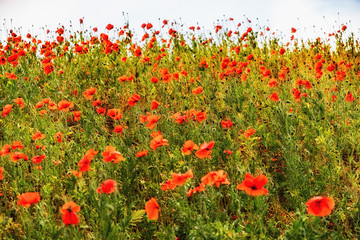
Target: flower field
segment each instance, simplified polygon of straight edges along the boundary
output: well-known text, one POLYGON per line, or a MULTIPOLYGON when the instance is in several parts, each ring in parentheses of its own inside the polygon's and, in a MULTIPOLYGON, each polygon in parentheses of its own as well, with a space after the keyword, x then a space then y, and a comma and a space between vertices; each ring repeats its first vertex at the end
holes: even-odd
POLYGON ((47 32, 47 40, 29 34, 22 36, 14 30, 9 31, 8 41, 0 43, 0 226, 0 239, 356 239, 360 237, 360 164, 359 160, 360 118, 360 65, 359 42, 344 24, 326 38, 305 41, 298 38, 296 26, 290 30, 289 42, 283 44, 269 26, 255 30, 250 20, 244 24, 236 24, 233 19, 227 19, 225 24, 216 26, 211 35, 198 26, 183 27, 166 20, 156 27, 149 23, 143 24, 137 38, 129 26, 109 25, 102 31, 95 29, 70 32, 62 27, 47 32))

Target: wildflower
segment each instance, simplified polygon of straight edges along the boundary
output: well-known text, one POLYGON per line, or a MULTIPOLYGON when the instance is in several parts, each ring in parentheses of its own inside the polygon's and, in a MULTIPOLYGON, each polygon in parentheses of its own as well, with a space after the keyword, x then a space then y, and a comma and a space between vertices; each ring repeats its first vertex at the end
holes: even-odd
POLYGON ((123 161, 125 160, 121 153, 115 150, 115 148, 111 146, 107 146, 105 151, 103 153, 102 151, 103 161, 108 162, 119 163, 117 162, 123 161))
POLYGON ((137 152, 136 157, 141 158, 139 157, 147 156, 148 151, 146 150, 141 151, 137 152))
POLYGON ((35 192, 27 192, 17 196, 19 200, 17 203, 19 205, 21 205, 25 207, 30 207, 32 203, 33 204, 34 204, 40 201, 40 197, 39 193, 35 192))
POLYGON ((222 170, 217 170, 219 171, 214 171, 210 172, 206 175, 201 178, 201 182, 205 184, 206 185, 211 185, 215 184, 218 188, 220 185, 221 184, 230 184, 230 183, 227 179, 227 173, 222 170))
POLYGON ((54 136, 54 139, 59 143, 63 142, 62 141, 63 135, 64 134, 60 132, 56 132, 54 136))
POLYGON ((115 120, 119 120, 123 117, 122 116, 120 109, 109 109, 107 113, 107 115, 111 117, 111 118, 115 120))
POLYGON ((158 101, 154 100, 151 102, 151 110, 157 109, 160 103, 158 101))
POLYGON ((353 102, 355 99, 349 91, 346 96, 345 101, 349 102, 353 102))
POLYGON ((254 178, 250 173, 247 173, 245 176, 245 180, 236 187, 239 190, 244 190, 247 194, 252 196, 267 195, 268 191, 267 189, 263 188, 264 186, 268 181, 267 177, 266 176, 262 174, 254 178))
POLYGON ((167 139, 164 139, 162 135, 159 135, 155 137, 150 141, 150 148, 153 149, 154 152, 158 147, 166 145, 169 145, 167 139))
POLYGON ((33 141, 34 140, 40 139, 39 140, 45 139, 45 134, 43 134, 39 131, 37 131, 32 137, 33 141))
POLYGON ((247 130, 244 134, 245 137, 248 138, 256 132, 256 130, 252 128, 251 128, 247 130))
POLYGON ((191 169, 186 172, 187 173, 182 174, 172 173, 172 179, 169 179, 166 183, 162 183, 161 186, 161 190, 165 191, 168 189, 173 189, 177 186, 179 186, 183 185, 188 178, 193 178, 193 173, 191 169))
POLYGON ((10 154, 10 159, 11 161, 16 163, 17 162, 22 159, 26 160, 24 161, 28 160, 28 156, 23 153, 19 152, 15 152, 10 154))
POLYGON ((229 128, 233 126, 233 122, 229 120, 225 121, 226 120, 222 120, 221 122, 223 129, 229 128))
POLYGON ((25 147, 23 146, 21 141, 14 141, 12 145, 11 146, 12 149, 18 149, 16 148, 22 149, 25 147))
POLYGON ((149 220, 157 220, 159 216, 160 207, 159 206, 155 198, 151 198, 145 205, 145 210, 148 216, 149 220))
POLYGON ((45 159, 46 155, 39 155, 37 156, 36 156, 31 159, 33 162, 33 164, 37 164, 40 163, 45 159))
POLYGON ((140 96, 138 94, 134 93, 128 100, 128 104, 131 106, 133 106, 140 100, 140 96))
POLYGON ((69 109, 74 107, 74 103, 71 102, 66 100, 63 100, 59 102, 58 105, 57 109, 63 111, 69 111, 69 109))
POLYGON ((12 147, 8 144, 5 144, 0 151, 0 156, 7 155, 10 153, 10 148, 12 147))
POLYGON ((116 191, 116 188, 117 182, 111 179, 107 179, 109 180, 105 180, 104 183, 101 184, 101 188, 100 186, 97 190, 97 191, 100 195, 100 193, 104 193, 108 194, 112 193, 116 191))
POLYGON ((86 152, 84 157, 79 161, 78 166, 80 167, 80 171, 83 172, 89 171, 90 169, 90 164, 93 157, 99 152, 92 149, 91 149, 86 152))
POLYGON ((194 154, 201 159, 207 158, 211 158, 210 153, 211 155, 212 150, 211 150, 213 147, 215 142, 213 141, 208 142, 210 143, 204 142, 201 146, 200 144, 200 149, 194 154))
POLYGON ((122 133, 124 126, 120 126, 118 125, 114 127, 114 132, 119 134, 122 133))
POLYGON ((79 219, 76 213, 80 211, 80 206, 77 206, 76 203, 72 202, 68 202, 64 204, 60 210, 62 217, 63 223, 67 226, 71 224, 76 225, 79 223, 79 219))
POLYGON ((307 210, 307 212, 311 215, 313 215, 321 217, 331 214, 331 213, 335 206, 335 203, 332 197, 327 197, 315 196, 317 197, 313 197, 306 202, 307 210))
POLYGON ((199 94, 203 92, 203 87, 200 86, 192 90, 192 93, 195 95, 199 94))
POLYGON ((8 104, 9 105, 5 105, 3 108, 3 110, 1 114, 3 117, 7 116, 11 111, 13 106, 8 104))
POLYGON ((206 185, 203 183, 201 183, 198 187, 190 189, 187 193, 187 196, 190 197, 191 197, 191 195, 195 193, 204 191, 206 190, 205 187, 206 185))
POLYGON ((273 101, 279 101, 278 93, 276 92, 275 92, 268 97, 273 101))
POLYGON ((92 100, 96 91, 96 88, 90 88, 86 90, 83 94, 84 97, 89 100, 92 100))
POLYGON ((81 112, 79 111, 74 111, 72 112, 74 116, 73 120, 76 121, 80 121, 81 117, 81 112))
POLYGON ((24 108, 25 106, 24 100, 22 98, 18 98, 13 101, 18 105, 20 105, 20 108, 24 108))
POLYGON ((196 146, 192 140, 189 140, 185 142, 183 146, 182 151, 185 155, 190 155, 193 150, 197 150, 200 148, 197 145, 196 146))

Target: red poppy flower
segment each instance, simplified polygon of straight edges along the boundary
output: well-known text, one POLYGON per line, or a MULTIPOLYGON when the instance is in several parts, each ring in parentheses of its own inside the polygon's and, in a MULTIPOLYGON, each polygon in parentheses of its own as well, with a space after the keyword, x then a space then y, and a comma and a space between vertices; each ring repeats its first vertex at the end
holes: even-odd
POLYGON ((177 186, 180 186, 184 184, 188 178, 193 178, 193 173, 191 169, 186 172, 187 173, 182 174, 172 173, 172 179, 167 180, 167 182, 165 183, 161 183, 161 190, 165 191, 169 189, 173 189, 177 186))
POLYGON ((133 106, 140 100, 140 96, 138 94, 134 93, 128 100, 128 104, 131 106, 133 106))
POLYGON ((101 184, 101 187, 97 189, 97 192, 100 193, 104 193, 108 194, 112 193, 116 191, 116 188, 117 182, 111 179, 107 179, 109 180, 105 180, 104 183, 101 184))
POLYGON ((109 109, 107 113, 107 115, 111 117, 111 118, 115 120, 119 120, 123 117, 122 116, 120 109, 109 109))
POLYGON ((247 130, 244 134, 245 137, 248 138, 256 132, 256 130, 252 128, 251 128, 247 130))
POLYGON ((32 137, 33 141, 34 140, 40 139, 39 140, 45 139, 45 134, 43 134, 39 131, 37 131, 32 137))
POLYGON ((111 24, 108 24, 106 27, 106 29, 110 31, 110 30, 114 28, 115 27, 111 24))
POLYGON ((21 205, 25 207, 30 207, 32 203, 33 204, 34 204, 40 201, 40 197, 39 193, 35 192, 27 192, 17 196, 19 200, 17 203, 19 205, 21 205))
POLYGON ((121 153, 115 150, 115 148, 111 146, 107 146, 105 151, 103 153, 102 151, 103 161, 108 162, 119 163, 117 162, 123 161, 125 160, 121 153))
POLYGON ((23 146, 21 141, 14 141, 11 147, 13 149, 18 149, 16 148, 22 149, 25 147, 23 146))
POLYGON ((195 95, 199 94, 203 92, 203 87, 200 86, 192 90, 192 93, 195 95))
POLYGON ((212 150, 211 150, 213 147, 215 142, 214 141, 210 141, 209 143, 206 142, 201 145, 200 144, 200 149, 194 154, 201 159, 207 158, 211 158, 210 153, 211 155, 212 150))
POLYGON ((0 156, 6 155, 10 154, 10 150, 11 146, 9 144, 5 144, 2 148, 0 152, 0 156))
POLYGON ((4 170, 1 166, 0 169, 0 180, 4 179, 3 178, 3 170, 4 170))
POLYGON ((40 163, 45 159, 46 155, 39 155, 34 157, 30 160, 32 160, 34 164, 36 164, 40 163))
POLYGON ((151 110, 157 109, 160 103, 158 101, 154 100, 153 100, 151 104, 151 110))
POLYGON ((157 220, 159 216, 160 207, 159 206, 155 198, 151 198, 145 205, 145 210, 148 216, 149 220, 157 220))
POLYGON ((147 156, 148 151, 146 150, 141 151, 137 152, 136 156, 139 158, 145 156, 147 156))
POLYGON ((24 100, 22 98, 18 98, 13 101, 18 105, 20 105, 20 108, 24 108, 25 106, 24 100))
POLYGON ((245 191, 247 194, 252 196, 267 195, 268 191, 267 189, 263 188, 264 186, 268 181, 268 180, 266 176, 262 174, 254 178, 250 173, 247 173, 245 176, 245 180, 236 187, 239 190, 245 190, 245 191))
POLYGON ((156 83, 160 80, 156 77, 152 77, 151 80, 153 83, 156 83))
POLYGON ((190 155, 193 150, 197 150, 200 148, 197 145, 196 146, 192 140, 189 140, 185 142, 183 146, 182 151, 185 155, 190 155))
POLYGON ((221 121, 222 126, 224 129, 229 128, 233 126, 233 122, 229 120, 226 121, 224 120, 221 121))
POLYGON ((54 139, 59 143, 63 142, 62 141, 63 135, 64 134, 60 132, 56 132, 54 136, 54 139))
POLYGON ((10 104, 6 105, 3 107, 3 110, 1 115, 4 117, 8 115, 11 111, 12 109, 12 105, 8 105, 10 104))
POLYGON ((351 93, 349 91, 346 96, 345 101, 349 102, 353 102, 355 99, 351 93))
POLYGON ((63 111, 69 111, 69 109, 74 107, 74 103, 66 100, 63 100, 59 102, 58 105, 57 109, 63 111))
POLYGON ((22 159, 26 160, 24 161, 28 160, 28 156, 23 153, 19 152, 15 152, 10 154, 10 159, 11 161, 16 163, 17 162, 22 159))
POLYGON ((84 157, 79 161, 78 166, 80 167, 80 171, 83 172, 89 171, 90 169, 90 164, 93 157, 99 152, 92 149, 91 149, 86 152, 84 157))
POLYGON ((119 134, 122 133, 124 126, 118 126, 118 125, 114 127, 114 132, 119 134))
POLYGON ((80 211, 80 206, 77 206, 76 203, 72 202, 68 202, 64 204, 60 210, 61 214, 62 212, 62 217, 63 223, 67 226, 73 224, 71 225, 76 225, 79 223, 79 219, 76 213, 80 211))
POLYGON ((80 121, 81 117, 81 112, 79 111, 74 111, 72 112, 74 116, 73 120, 74 118, 74 121, 80 121))
POLYGON ((276 92, 275 92, 268 97, 273 101, 279 101, 278 93, 276 92))
POLYGON ((90 88, 86 90, 83 94, 84 97, 89 100, 92 100, 96 91, 96 88, 90 88))
POLYGON ((211 185, 215 184, 218 188, 220 185, 221 184, 230 184, 230 183, 227 179, 227 173, 222 170, 217 170, 219 171, 214 171, 210 172, 206 175, 201 178, 201 182, 205 184, 206 185, 211 185))
POLYGON ((206 119, 207 115, 205 112, 199 111, 195 111, 194 114, 197 121, 200 122, 204 121, 206 119))
POLYGON ((162 135, 159 135, 155 137, 150 141, 150 148, 153 149, 154 152, 158 147, 166 145, 169 145, 167 139, 164 139, 162 135))
POLYGON ((335 206, 335 203, 332 197, 327 197, 315 196, 317 197, 313 197, 306 202, 307 210, 307 211, 309 214, 322 217, 331 214, 331 213, 335 206))

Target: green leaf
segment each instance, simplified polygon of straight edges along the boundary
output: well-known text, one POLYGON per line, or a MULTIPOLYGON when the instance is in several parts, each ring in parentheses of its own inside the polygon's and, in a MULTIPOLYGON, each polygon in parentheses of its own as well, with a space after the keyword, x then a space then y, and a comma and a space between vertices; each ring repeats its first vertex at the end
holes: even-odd
POLYGON ((136 211, 132 211, 131 216, 130 224, 133 226, 142 221, 142 219, 145 214, 145 210, 138 210, 136 211))

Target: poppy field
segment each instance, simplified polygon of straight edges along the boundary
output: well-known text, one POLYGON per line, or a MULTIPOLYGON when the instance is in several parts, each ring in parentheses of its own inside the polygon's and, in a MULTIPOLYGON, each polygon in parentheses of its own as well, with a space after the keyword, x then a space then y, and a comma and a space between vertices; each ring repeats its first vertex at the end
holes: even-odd
POLYGON ((360 237, 360 164, 359 160, 360 118, 360 67, 359 42, 344 24, 326 37, 307 41, 299 39, 297 26, 288 30, 291 36, 284 44, 269 26, 256 28, 249 20, 242 24, 230 18, 209 32, 197 26, 184 27, 164 19, 158 27, 146 22, 135 35, 128 24, 122 26, 107 25, 105 29, 84 30, 84 22, 80 18, 81 31, 71 31, 63 27, 46 31, 46 40, 10 29, 7 41, 0 44, 0 239, 356 239, 360 237))

